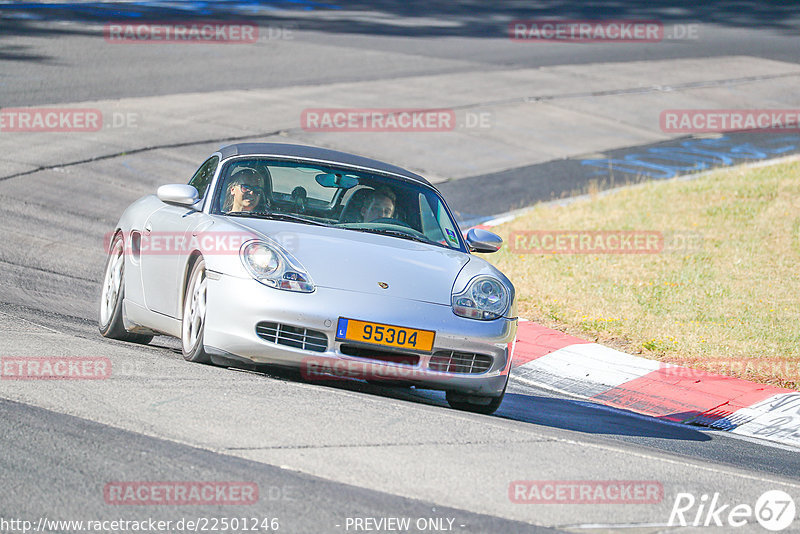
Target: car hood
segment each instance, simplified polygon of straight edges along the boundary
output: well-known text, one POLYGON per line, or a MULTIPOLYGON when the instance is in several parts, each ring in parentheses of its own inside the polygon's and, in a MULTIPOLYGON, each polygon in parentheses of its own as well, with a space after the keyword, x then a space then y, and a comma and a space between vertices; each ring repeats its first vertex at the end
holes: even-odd
POLYGON ((446 305, 450 305, 453 285, 459 272, 470 260, 471 256, 463 252, 394 237, 326 227, 257 219, 249 220, 228 221, 237 224, 278 243, 298 260, 306 269, 316 286, 403 298, 446 305), (381 284, 388 284, 386 289, 381 284))

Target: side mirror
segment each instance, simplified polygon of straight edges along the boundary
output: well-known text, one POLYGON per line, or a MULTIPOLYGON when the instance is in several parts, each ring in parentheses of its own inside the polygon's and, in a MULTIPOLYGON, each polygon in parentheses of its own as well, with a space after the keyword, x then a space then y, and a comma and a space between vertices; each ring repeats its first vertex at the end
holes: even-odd
POLYGON ((474 228, 467 231, 466 240, 468 247, 471 252, 488 253, 496 252, 501 248, 503 241, 501 237, 494 233, 487 230, 474 228))
POLYGON ((159 187, 157 191, 157 197, 164 203, 190 208, 199 200, 199 194, 196 188, 190 185, 182 184, 167 184, 159 187))

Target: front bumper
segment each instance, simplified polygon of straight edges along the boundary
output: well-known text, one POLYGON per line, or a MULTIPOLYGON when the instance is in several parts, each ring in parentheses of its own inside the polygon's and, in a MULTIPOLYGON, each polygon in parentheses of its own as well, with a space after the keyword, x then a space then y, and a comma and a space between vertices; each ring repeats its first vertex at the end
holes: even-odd
MULTIPOLYGON (((493 321, 480 321, 456 316, 450 306, 409 300, 396 297, 319 287, 312 293, 305 294, 270 288, 254 280, 209 273, 207 291, 207 309, 204 342, 207 353, 260 363, 299 368, 306 378, 324 380, 334 378, 320 372, 332 369, 335 374, 359 378, 371 378, 410 383, 422 388, 455 391, 471 395, 498 396, 502 395, 510 370, 518 320, 501 318, 493 321), (338 317, 343 317, 436 331, 433 351, 454 351, 491 356, 492 361, 488 370, 479 374, 457 373, 438 371, 429 368, 431 354, 396 350, 400 353, 419 355, 419 361, 413 365, 372 360, 368 357, 347 355, 342 350, 342 344, 353 345, 351 341, 343 342, 335 339, 338 317), (311 351, 266 341, 256 334, 256 325, 263 320, 323 332, 327 338, 327 347, 324 352, 311 351)), ((383 346, 381 350, 395 350, 383 346)))

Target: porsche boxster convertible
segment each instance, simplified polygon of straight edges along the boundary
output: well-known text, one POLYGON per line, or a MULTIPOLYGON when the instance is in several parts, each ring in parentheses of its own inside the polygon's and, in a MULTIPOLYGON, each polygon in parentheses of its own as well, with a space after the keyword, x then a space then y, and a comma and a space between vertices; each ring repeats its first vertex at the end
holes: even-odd
POLYGON ((186 184, 168 184, 129 205, 107 239, 108 255, 101 295, 98 327, 105 337, 147 344, 155 334, 180 337, 185 360, 222 365, 257 364, 294 367, 308 380, 355 379, 444 391, 452 408, 491 414, 499 407, 508 384, 517 326, 514 285, 495 267, 474 254, 498 251, 502 238, 484 229, 471 229, 464 236, 438 190, 422 177, 399 167, 347 153, 299 145, 254 143, 225 146, 209 157, 186 184))

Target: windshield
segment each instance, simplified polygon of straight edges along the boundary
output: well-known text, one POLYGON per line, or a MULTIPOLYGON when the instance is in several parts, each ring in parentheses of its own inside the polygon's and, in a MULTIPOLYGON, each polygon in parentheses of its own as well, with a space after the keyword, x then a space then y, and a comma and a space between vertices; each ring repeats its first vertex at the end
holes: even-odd
POLYGON ((211 213, 245 217, 278 219, 302 223, 319 224, 354 231, 378 233, 398 238, 418 241, 459 250, 465 250, 456 225, 450 216, 444 203, 435 190, 426 186, 367 172, 310 163, 249 157, 228 161, 221 171, 211 213))

